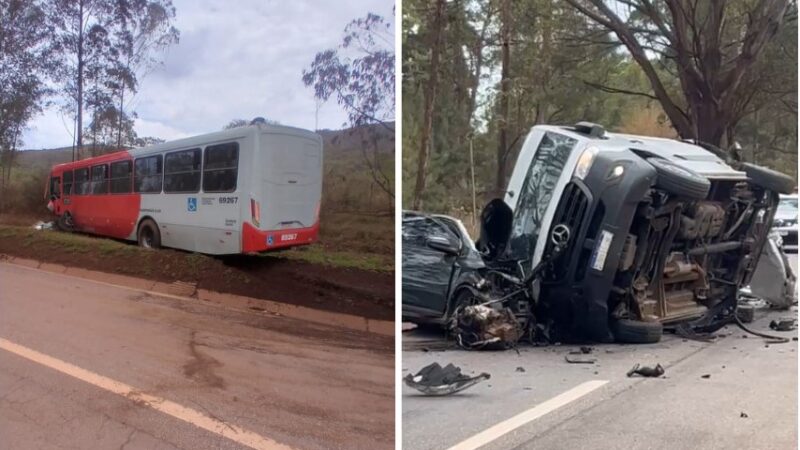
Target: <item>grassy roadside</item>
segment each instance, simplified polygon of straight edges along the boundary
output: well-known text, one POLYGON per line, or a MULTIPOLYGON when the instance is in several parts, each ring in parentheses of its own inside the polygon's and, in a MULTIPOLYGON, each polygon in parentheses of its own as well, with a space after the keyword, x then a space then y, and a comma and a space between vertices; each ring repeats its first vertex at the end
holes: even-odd
MULTIPOLYGON (((394 257, 389 251, 392 247, 383 242, 384 247, 379 249, 380 253, 373 253, 362 247, 355 247, 349 251, 345 245, 336 240, 347 233, 340 229, 345 225, 334 222, 331 226, 331 230, 323 230, 323 239, 326 231, 331 235, 331 243, 320 243, 308 246, 259 254, 259 258, 274 259, 287 259, 338 268, 348 268, 388 273, 393 271, 394 257)), ((57 246, 63 251, 82 254, 97 253, 108 256, 125 254, 133 255, 141 251, 136 245, 126 242, 92 236, 51 231, 34 230, 31 226, 25 226, 0 223, 0 239, 10 239, 25 247, 29 247, 35 243, 57 246)), ((187 261, 193 254, 186 253, 187 261)), ((197 254, 194 258, 201 258, 205 256, 197 254)))
POLYGON ((0 224, 0 254, 116 274, 132 276, 167 283, 181 281, 194 283, 198 288, 306 306, 314 308, 386 320, 393 318, 394 302, 394 277, 389 256, 365 254, 326 248, 318 245, 258 255, 235 255, 218 257, 169 249, 154 251, 141 248, 133 243, 72 233, 49 230, 36 230, 29 226, 8 225, 0 224))

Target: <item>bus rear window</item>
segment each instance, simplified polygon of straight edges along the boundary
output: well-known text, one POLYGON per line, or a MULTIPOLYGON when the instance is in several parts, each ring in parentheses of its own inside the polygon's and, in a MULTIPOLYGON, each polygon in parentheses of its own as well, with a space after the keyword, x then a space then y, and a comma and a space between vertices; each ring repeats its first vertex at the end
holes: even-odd
POLYGON ((63 171, 63 179, 64 195, 68 196, 72 194, 73 178, 73 173, 70 169, 70 171, 63 171))
POLYGON ((151 193, 159 193, 162 189, 162 155, 156 155, 148 157, 136 159, 134 166, 134 192, 151 193))
POLYGON ((110 184, 111 193, 131 193, 131 161, 121 161, 119 162, 111 163, 110 167, 111 175, 111 180, 110 184))
POLYGON ((194 193, 198 192, 200 188, 201 168, 201 150, 198 148, 189 150, 175 152, 166 154, 164 161, 164 193, 194 193))
POLYGON ((91 172, 91 193, 96 195, 107 194, 108 192, 108 165, 100 165, 98 166, 93 166, 91 172))
POLYGON ((239 147, 237 142, 207 146, 205 150, 203 169, 203 192, 231 192, 236 190, 238 171, 238 153, 239 147))
POLYGON ((75 195, 87 195, 89 192, 89 168, 84 168, 75 170, 75 195))

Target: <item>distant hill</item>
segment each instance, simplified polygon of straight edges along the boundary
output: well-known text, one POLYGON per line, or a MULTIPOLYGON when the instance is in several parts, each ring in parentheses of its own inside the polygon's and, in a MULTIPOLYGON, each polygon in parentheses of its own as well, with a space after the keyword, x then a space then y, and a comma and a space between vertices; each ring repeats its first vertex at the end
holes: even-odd
MULTIPOLYGON (((325 157, 335 157, 341 154, 361 154, 361 145, 362 141, 369 139, 369 133, 374 133, 378 138, 379 153, 394 154, 394 134, 381 125, 369 125, 341 130, 320 130, 316 132, 323 137, 325 157)), ((34 150, 20 150, 15 163, 19 167, 34 169, 49 168, 57 164, 72 161, 72 147, 59 147, 61 148, 34 150)), ((84 146, 83 155, 87 155, 89 151, 89 146, 84 146)), ((389 126, 394 128, 394 122, 390 122, 389 126)), ((108 149, 112 152, 117 149, 108 149)))

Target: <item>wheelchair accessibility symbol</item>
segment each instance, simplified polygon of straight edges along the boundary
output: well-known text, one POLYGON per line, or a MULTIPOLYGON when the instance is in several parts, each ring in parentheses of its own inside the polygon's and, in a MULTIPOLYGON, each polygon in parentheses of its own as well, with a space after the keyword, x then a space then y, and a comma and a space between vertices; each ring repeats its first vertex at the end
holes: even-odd
POLYGON ((273 243, 273 237, 272 235, 268 235, 267 240, 267 245, 272 245, 273 243))
POLYGON ((188 201, 187 206, 187 208, 189 212, 193 212, 197 211, 197 198, 193 197, 190 197, 186 200, 188 201))

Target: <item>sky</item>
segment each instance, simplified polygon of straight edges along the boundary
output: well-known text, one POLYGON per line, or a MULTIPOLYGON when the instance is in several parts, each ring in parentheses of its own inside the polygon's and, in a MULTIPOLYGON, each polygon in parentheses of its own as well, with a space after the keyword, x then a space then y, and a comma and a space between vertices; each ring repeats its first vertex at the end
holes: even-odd
MULTIPOLYGON (((260 116, 288 125, 309 129, 314 129, 316 104, 312 89, 301 82, 302 70, 309 67, 316 53, 340 45, 346 24, 373 11, 394 23, 392 0, 349 0, 345 1, 305 0, 282 1, 274 0, 172 0, 177 10, 175 24, 181 34, 179 43, 169 48, 163 55, 163 64, 140 80, 139 92, 125 108, 137 112, 135 130, 140 137, 149 136, 170 140, 219 130, 234 118, 250 119, 260 116)), ((32 121, 24 135, 24 147, 30 149, 72 146, 72 120, 53 106, 32 121)), ((331 99, 319 109, 319 129, 340 129, 346 120, 346 113, 331 99)))

